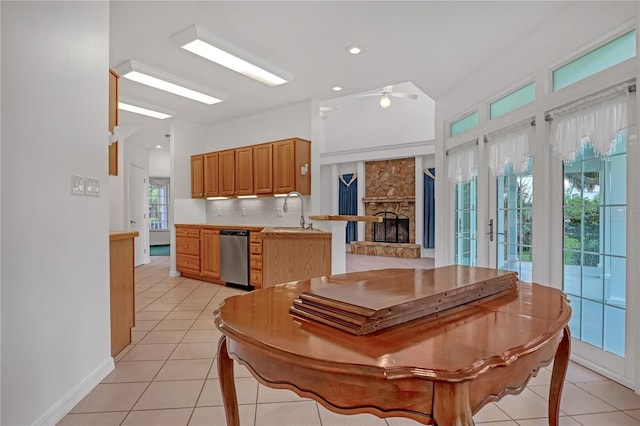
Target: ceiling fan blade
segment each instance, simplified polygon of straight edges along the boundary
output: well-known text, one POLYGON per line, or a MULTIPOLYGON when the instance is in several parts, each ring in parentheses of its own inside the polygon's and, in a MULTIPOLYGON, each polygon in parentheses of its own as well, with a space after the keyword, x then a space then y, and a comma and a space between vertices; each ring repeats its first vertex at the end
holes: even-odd
POLYGON ((368 94, 364 94, 356 95, 353 97, 358 97, 375 96, 380 96, 384 93, 370 93, 368 94))
POLYGON ((416 94, 404 93, 397 92, 393 92, 388 94, 391 96, 403 98, 412 99, 417 99, 418 96, 416 94))

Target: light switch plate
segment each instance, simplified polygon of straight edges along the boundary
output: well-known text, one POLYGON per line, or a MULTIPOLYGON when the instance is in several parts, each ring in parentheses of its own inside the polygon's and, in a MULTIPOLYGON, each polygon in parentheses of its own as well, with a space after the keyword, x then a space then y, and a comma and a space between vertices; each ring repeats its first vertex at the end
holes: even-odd
POLYGON ((72 187, 72 195, 83 196, 85 191, 85 180, 84 176, 83 176, 72 174, 72 181, 71 179, 72 187))
POLYGON ((86 178, 85 185, 85 195, 98 197, 100 194, 100 180, 97 178, 87 176, 86 178))

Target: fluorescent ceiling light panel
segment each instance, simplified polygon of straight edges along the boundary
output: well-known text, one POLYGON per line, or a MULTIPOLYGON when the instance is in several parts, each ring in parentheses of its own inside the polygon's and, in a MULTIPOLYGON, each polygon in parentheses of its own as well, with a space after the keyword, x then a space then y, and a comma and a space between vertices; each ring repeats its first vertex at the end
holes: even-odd
POLYGON ((179 44, 181 48, 267 85, 274 86, 284 84, 293 79, 293 75, 270 64, 239 48, 215 35, 204 32, 195 25, 193 25, 174 37, 179 44))
POLYGON ((179 78, 130 60, 119 66, 116 70, 120 76, 139 83, 177 95, 210 105, 221 102, 222 98, 210 96, 202 92, 187 88, 186 86, 194 86, 191 84, 185 84, 181 82, 179 78))
POLYGON ((121 110, 143 115, 158 119, 165 119, 171 117, 171 115, 152 110, 133 105, 128 104, 126 103, 118 102, 118 108, 121 110))

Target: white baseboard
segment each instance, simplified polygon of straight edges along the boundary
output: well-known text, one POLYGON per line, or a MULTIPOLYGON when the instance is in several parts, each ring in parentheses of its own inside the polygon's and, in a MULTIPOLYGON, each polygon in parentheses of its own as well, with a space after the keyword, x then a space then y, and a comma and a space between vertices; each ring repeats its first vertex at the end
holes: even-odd
POLYGON ((110 372, 114 370, 115 366, 113 358, 111 356, 99 366, 72 389, 33 423, 34 426, 47 425, 55 425, 76 405, 98 385, 110 372))

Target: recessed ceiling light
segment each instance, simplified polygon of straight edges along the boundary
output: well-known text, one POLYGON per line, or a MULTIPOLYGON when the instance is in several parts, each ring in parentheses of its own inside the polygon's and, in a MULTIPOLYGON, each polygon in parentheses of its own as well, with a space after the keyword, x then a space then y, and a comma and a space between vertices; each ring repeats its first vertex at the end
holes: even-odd
POLYGON ((337 92, 342 90, 342 87, 338 86, 334 86, 332 89, 332 90, 337 92))
POLYGON ((134 61, 129 60, 116 69, 119 75, 130 80, 153 87, 157 89, 181 96, 210 105, 223 101, 220 97, 213 97, 202 92, 190 89, 185 86, 194 86, 190 84, 183 85, 179 78, 160 71, 134 61))
POLYGON ((346 49, 347 52, 353 55, 357 55, 363 52, 364 51, 364 47, 356 45, 350 45, 352 46, 348 46, 346 49))
POLYGON ((163 147, 160 145, 156 145, 156 149, 160 149, 163 147))
POLYGON ((118 102, 118 109, 130 112, 147 116, 158 119, 165 119, 171 117, 171 115, 152 110, 129 104, 121 102, 118 102))
POLYGON ((248 52, 213 34, 207 33, 194 24, 173 38, 179 43, 181 48, 248 77, 270 86, 275 86, 283 84, 293 79, 293 75, 272 65, 248 52))

